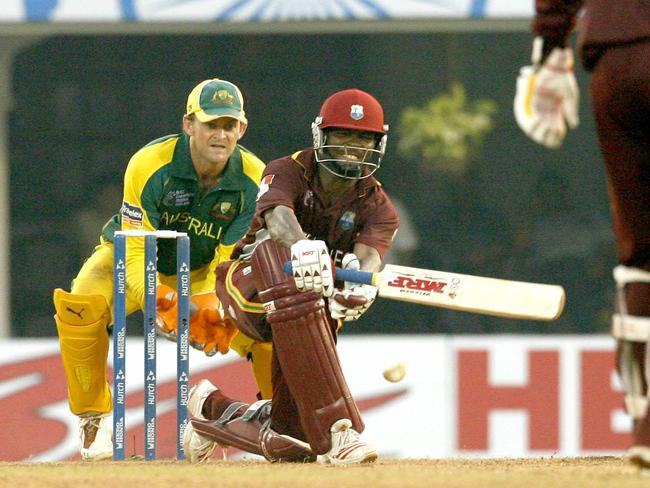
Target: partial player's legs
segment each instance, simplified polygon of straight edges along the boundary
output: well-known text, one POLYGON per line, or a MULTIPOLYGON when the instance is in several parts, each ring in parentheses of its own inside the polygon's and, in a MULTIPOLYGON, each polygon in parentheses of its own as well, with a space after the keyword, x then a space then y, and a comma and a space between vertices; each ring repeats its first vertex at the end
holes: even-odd
MULTIPOLYGON (((192 463, 200 463, 206 461, 212 454, 217 446, 217 443, 209 439, 198 434, 194 429, 192 422, 188 422, 184 435, 183 441, 185 454, 188 461, 192 463)), ((206 418, 202 413, 203 407, 208 396, 218 389, 207 380, 202 380, 190 389, 188 404, 188 412, 193 419, 202 420, 206 420, 206 418)))
POLYGON ((270 427, 270 418, 271 400, 261 400, 250 405, 230 399, 207 380, 203 380, 191 389, 188 409, 193 416, 184 433, 184 445, 186 456, 189 462, 198 463, 205 461, 210 457, 217 446, 231 446, 264 457, 270 461, 299 462, 313 461, 315 457, 307 443, 286 435, 280 435, 270 427))
POLYGON ((80 418, 80 451, 83 459, 96 460, 112 457, 111 433, 105 416, 111 412, 111 393, 106 378, 106 363, 109 341, 106 328, 109 316, 105 298, 100 295, 90 295, 72 294, 57 288, 54 293, 55 317, 60 344, 62 360, 67 381, 69 402, 71 411, 80 418))
POLYGON ((650 51, 650 41, 608 49, 597 63, 591 81, 591 93, 599 140, 607 171, 608 185, 615 231, 619 266, 615 269, 614 276, 617 287, 617 309, 613 318, 613 333, 618 345, 618 369, 624 385, 626 409, 635 421, 634 445, 630 451, 631 460, 646 467, 650 467, 650 418, 648 414, 648 386, 650 378, 650 364, 648 360, 650 335, 650 130, 650 66, 647 62, 650 51))
POLYGON ((289 251, 268 240, 261 243, 254 252, 251 260, 252 274, 259 296, 267 311, 266 319, 271 326, 273 339, 273 404, 271 426, 275 430, 307 441, 314 453, 321 455, 325 462, 352 464, 373 461, 379 456, 373 447, 359 440, 358 434, 364 427, 360 414, 349 390, 341 369, 335 345, 334 325, 329 319, 322 296, 314 292, 298 292, 293 279, 284 272, 283 265, 289 258, 289 251))
MULTIPOLYGON (((284 273, 282 266, 289 257, 289 251, 268 240, 260 244, 254 252, 251 267, 245 275, 255 279, 255 288, 268 311, 265 321, 272 328, 273 348, 272 367, 273 403, 262 401, 249 405, 233 401, 216 389, 207 395, 200 412, 201 418, 192 420, 192 434, 214 441, 221 445, 231 446, 263 456, 270 460, 297 461, 313 460, 318 455, 319 462, 339 464, 355 464, 373 461, 379 456, 374 448, 360 439, 359 433, 364 427, 357 407, 349 391, 336 354, 333 325, 328 318, 322 297, 315 292, 299 293, 292 278, 284 273)), ((241 316, 239 305, 244 302, 245 293, 241 293, 232 300, 221 299, 231 316, 241 316)), ((228 292, 233 296, 232 289, 245 290, 246 285, 239 283, 228 292)), ((258 303, 245 306, 261 308, 258 303)), ((186 445, 192 447, 191 439, 187 439, 186 445)), ((223 279, 219 278, 217 291, 223 279)))
POLYGON ((358 435, 364 428, 361 416, 345 381, 336 350, 334 331, 335 325, 329 319, 322 295, 313 292, 299 293, 295 286, 294 280, 284 272, 283 265, 289 258, 289 251, 268 240, 261 243, 254 252, 251 262, 252 273, 259 295, 267 310, 266 318, 273 332, 273 408, 271 412, 271 425, 275 430, 307 441, 315 453, 320 455, 328 462, 360 463, 374 461, 377 457, 377 451, 370 445, 359 440, 358 435), (342 445, 338 440, 343 438, 344 430, 350 434, 349 439, 355 436, 355 441, 347 444, 346 456, 342 458, 342 445))
POLYGON ((650 341, 650 272, 637 268, 618 266, 614 271, 617 288, 617 310, 613 317, 612 332, 617 341, 617 367, 624 386, 626 410, 634 422, 634 444, 628 453, 632 462, 646 469, 650 469, 650 415, 648 415, 648 385, 650 381, 650 366, 648 341, 650 341))
MULTIPOLYGON (((80 437, 80 454, 84 460, 100 460, 112 457, 111 429, 107 417, 112 409, 112 399, 107 377, 106 363, 109 345, 109 333, 107 328, 111 321, 110 304, 112 300, 112 272, 113 250, 111 243, 99 245, 93 254, 84 264, 74 281, 70 294, 61 289, 55 290, 53 299, 56 312, 55 318, 68 390, 69 405, 72 412, 79 417, 80 437)), ((138 305, 128 301, 127 312, 135 309, 138 305)))

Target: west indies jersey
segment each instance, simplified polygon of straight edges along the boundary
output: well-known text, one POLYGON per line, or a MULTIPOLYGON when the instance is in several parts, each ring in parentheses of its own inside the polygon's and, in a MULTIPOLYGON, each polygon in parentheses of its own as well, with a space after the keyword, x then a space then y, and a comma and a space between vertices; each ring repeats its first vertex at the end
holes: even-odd
POLYGON ((343 255, 353 251, 354 244, 362 243, 376 249, 382 258, 389 248, 399 225, 398 215, 393 205, 377 180, 372 176, 361 180, 331 205, 327 205, 324 190, 317 175, 318 164, 315 159, 314 149, 307 149, 270 162, 265 169, 259 189, 256 213, 247 235, 237 246, 233 254, 234 258, 239 255, 243 246, 254 241, 255 233, 265 225, 263 215, 266 210, 281 205, 292 208, 302 229, 310 239, 317 239, 325 241, 336 264, 340 265, 343 255))

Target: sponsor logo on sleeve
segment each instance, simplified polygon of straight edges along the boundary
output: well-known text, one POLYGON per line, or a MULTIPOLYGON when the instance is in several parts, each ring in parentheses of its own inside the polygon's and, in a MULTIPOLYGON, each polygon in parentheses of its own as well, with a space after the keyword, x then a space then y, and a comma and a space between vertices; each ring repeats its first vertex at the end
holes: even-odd
POLYGON ((257 197, 256 201, 258 201, 263 195, 269 191, 270 187, 275 175, 271 174, 267 175, 265 175, 261 181, 257 195, 257 197))
POLYGON ((131 204, 124 200, 121 209, 121 216, 122 222, 130 225, 134 227, 142 227, 143 223, 144 213, 142 209, 136 205, 131 204))

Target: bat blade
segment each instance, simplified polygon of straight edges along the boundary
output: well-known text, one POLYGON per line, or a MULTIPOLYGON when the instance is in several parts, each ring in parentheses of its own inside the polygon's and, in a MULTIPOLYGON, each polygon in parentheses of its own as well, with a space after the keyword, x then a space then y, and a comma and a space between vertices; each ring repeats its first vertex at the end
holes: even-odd
MULTIPOLYGON (((384 298, 468 312, 511 318, 549 321, 557 319, 563 311, 566 299, 563 287, 555 285, 508 280, 387 264, 383 271, 376 273, 347 269, 335 268, 336 279, 350 282, 372 284, 378 288, 378 295, 384 298)), ((287 262, 284 266, 286 273, 291 274, 291 263, 287 262)))
POLYGON ((386 265, 383 271, 375 274, 374 283, 378 288, 378 295, 385 298, 463 311, 504 317, 551 321, 557 319, 562 313, 565 302, 565 292, 562 286, 500 279, 392 265, 386 265))

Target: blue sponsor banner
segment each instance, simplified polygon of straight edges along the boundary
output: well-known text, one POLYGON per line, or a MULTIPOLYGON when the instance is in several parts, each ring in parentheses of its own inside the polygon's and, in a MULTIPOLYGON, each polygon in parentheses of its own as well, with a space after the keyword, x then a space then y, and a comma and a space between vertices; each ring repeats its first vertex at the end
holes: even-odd
POLYGON ((0 22, 153 22, 158 21, 171 22, 258 22, 338 20, 373 20, 443 18, 512 18, 531 17, 533 9, 533 0, 303 0, 299 2, 288 2, 281 0, 92 0, 3 0, 3 7, 0 11, 0 22))

